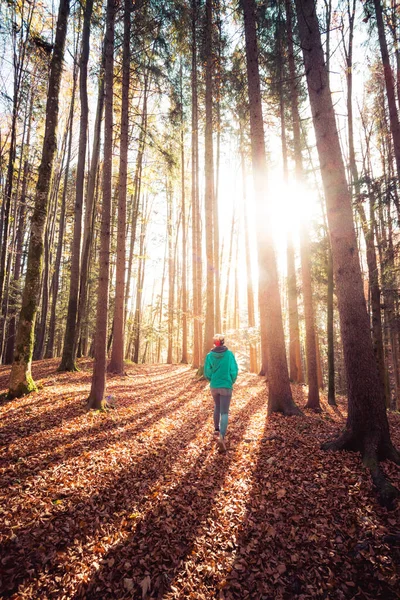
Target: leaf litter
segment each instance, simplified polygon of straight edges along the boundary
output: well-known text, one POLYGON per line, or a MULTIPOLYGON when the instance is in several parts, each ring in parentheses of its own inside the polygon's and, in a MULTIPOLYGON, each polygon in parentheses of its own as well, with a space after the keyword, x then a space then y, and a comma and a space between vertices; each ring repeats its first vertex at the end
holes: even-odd
MULTIPOLYGON (((267 390, 262 377, 241 373, 234 391, 229 420, 226 455, 218 453, 213 433, 212 402, 206 382, 197 380, 192 369, 181 365, 128 365, 126 377, 108 376, 107 391, 113 398, 114 410, 106 413, 85 411, 91 379, 91 361, 81 360, 79 373, 56 373, 57 359, 34 363, 34 376, 41 389, 31 396, 1 404, 0 439, 0 598, 27 599, 185 599, 283 599, 392 599, 400 597, 400 506, 389 512, 378 505, 372 483, 357 454, 322 452, 319 444, 338 433, 345 423, 346 403, 342 397, 334 409, 322 397, 323 413, 318 415, 306 410, 302 417, 267 416, 267 390)), ((393 440, 400 447, 400 415, 389 415, 393 440)), ((383 464, 394 485, 400 486, 400 471, 394 464, 383 464)), ((306 387, 293 385, 294 399, 299 406, 305 405, 306 387)), ((8 369, 0 367, 0 387, 6 390, 8 369)))

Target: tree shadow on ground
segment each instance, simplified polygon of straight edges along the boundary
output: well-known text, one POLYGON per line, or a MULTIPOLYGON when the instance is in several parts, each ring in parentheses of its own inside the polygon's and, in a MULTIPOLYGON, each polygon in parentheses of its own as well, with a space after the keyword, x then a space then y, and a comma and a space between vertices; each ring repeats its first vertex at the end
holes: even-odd
POLYGON ((241 600, 245 598, 263 598, 284 600, 317 598, 335 600, 357 598, 391 600, 399 598, 397 584, 393 577, 395 558, 389 560, 390 550, 383 542, 374 513, 374 498, 368 475, 363 469, 359 457, 353 454, 353 470, 348 469, 348 453, 331 454, 319 450, 320 439, 328 436, 329 425, 319 418, 313 418, 314 424, 310 427, 312 417, 296 421, 284 419, 278 416, 271 416, 267 423, 255 470, 245 518, 241 527, 231 571, 223 589, 223 599, 228 600, 241 600), (342 478, 342 473, 346 473, 346 479, 342 478))
MULTIPOLYGON (((175 576, 193 547, 198 530, 203 527, 213 507, 214 500, 224 484, 225 477, 231 463, 235 458, 234 448, 224 455, 220 454, 208 444, 202 450, 189 470, 169 489, 150 505, 147 513, 134 524, 133 531, 120 543, 116 545, 103 556, 100 566, 87 584, 82 584, 75 594, 73 599, 84 598, 91 599, 106 598, 141 597, 140 583, 148 574, 152 580, 151 597, 163 598, 170 591, 175 576), (131 593, 127 592, 125 578, 134 586, 131 593)), ((229 428, 229 437, 235 444, 239 444, 254 413, 262 408, 266 402, 266 395, 263 393, 257 396, 253 396, 231 421, 229 428)))
MULTIPOLYGON (((69 434, 56 434, 55 439, 45 440, 39 440, 37 451, 39 455, 36 460, 32 448, 27 447, 26 454, 18 453, 10 467, 4 471, 2 478, 5 484, 18 479, 20 484, 27 478, 34 476, 36 477, 44 470, 78 457, 85 451, 97 452, 106 448, 116 442, 121 443, 140 433, 147 427, 175 412, 192 394, 183 383, 183 388, 175 390, 176 394, 172 396, 159 407, 149 406, 144 410, 127 417, 122 414, 119 418, 113 414, 113 419, 100 416, 95 425, 89 422, 83 430, 81 424, 78 430, 69 434), (51 452, 43 454, 44 443, 49 444, 51 452)), ((4 458, 2 462, 9 463, 4 458)))
MULTIPOLYGON (((199 401, 191 413, 185 414, 186 421, 195 421, 196 427, 183 434, 179 426, 160 443, 155 443, 150 452, 138 451, 129 462, 129 466, 121 470, 117 475, 108 472, 104 481, 100 475, 96 480, 91 496, 84 498, 73 492, 66 496, 60 505, 50 505, 48 513, 36 521, 20 528, 14 528, 14 538, 8 540, 0 546, 0 555, 4 557, 2 565, 3 572, 0 590, 4 598, 12 596, 17 590, 19 585, 39 577, 41 572, 54 571, 54 576, 59 577, 59 571, 68 572, 69 564, 63 558, 68 549, 70 540, 80 548, 90 540, 113 528, 118 529, 122 513, 131 512, 146 498, 152 486, 169 471, 177 458, 197 434, 199 429, 211 418, 209 409, 199 401), (61 532, 67 532, 64 538, 61 532)), ((180 407, 198 395, 198 389, 188 391, 184 400, 179 401, 180 407)), ((44 588, 38 597, 48 597, 44 588)), ((177 410, 177 405, 169 411, 177 410)))
MULTIPOLYGON (((24 405, 8 411, 3 415, 0 430, 0 447, 15 444, 21 436, 29 438, 27 445, 21 453, 16 456, 16 460, 30 456, 35 453, 35 446, 39 444, 39 452, 42 453, 44 443, 49 443, 54 447, 66 444, 85 435, 85 429, 74 433, 61 435, 57 430, 52 437, 46 436, 45 440, 36 440, 34 436, 38 434, 41 438, 51 429, 63 427, 70 421, 78 417, 89 419, 88 415, 93 414, 87 412, 86 403, 70 394, 64 394, 52 395, 51 403, 57 405, 53 408, 46 408, 46 399, 39 398, 40 408, 39 412, 32 408, 32 404, 27 404, 23 398, 24 405), (71 403, 64 402, 66 397, 71 397, 71 403), (21 413, 25 413, 22 421, 21 413)), ((149 384, 141 386, 134 383, 126 384, 124 378, 114 382, 110 389, 117 397, 128 393, 132 393, 132 398, 121 403, 121 407, 134 404, 137 406, 139 402, 144 405, 151 404, 154 395, 159 394, 162 398, 169 392, 171 387, 182 392, 187 388, 187 374, 181 371, 178 375, 166 379, 151 386, 150 394, 147 392, 147 398, 142 398, 140 394, 142 387, 149 390, 149 384)), ((96 433, 96 429, 113 429, 118 426, 118 419, 123 420, 124 414, 117 402, 117 410, 113 413, 114 419, 102 420, 93 428, 93 422, 89 422, 87 428, 91 430, 91 434, 96 433)), ((136 415, 140 418, 155 409, 151 406, 145 411, 136 415)), ((6 456, 3 461, 13 460, 13 456, 6 456)), ((89 386, 86 374, 85 378, 86 388, 89 386)), ((201 390, 203 386, 197 385, 196 389, 201 390)), ((52 394, 53 392, 50 388, 47 393, 52 394)), ((178 393, 173 397, 178 397, 178 393)), ((167 405, 163 401, 163 406, 167 405)), ((81 423, 76 423, 81 427, 81 423)))

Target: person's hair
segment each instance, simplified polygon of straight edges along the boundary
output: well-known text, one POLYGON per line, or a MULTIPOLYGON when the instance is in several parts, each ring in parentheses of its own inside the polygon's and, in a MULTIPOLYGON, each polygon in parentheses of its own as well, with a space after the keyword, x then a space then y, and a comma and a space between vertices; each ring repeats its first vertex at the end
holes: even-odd
POLYGON ((224 344, 224 335, 219 333, 215 333, 217 334, 214 334, 213 339, 214 343, 215 341, 219 341, 221 346, 222 345, 224 344))

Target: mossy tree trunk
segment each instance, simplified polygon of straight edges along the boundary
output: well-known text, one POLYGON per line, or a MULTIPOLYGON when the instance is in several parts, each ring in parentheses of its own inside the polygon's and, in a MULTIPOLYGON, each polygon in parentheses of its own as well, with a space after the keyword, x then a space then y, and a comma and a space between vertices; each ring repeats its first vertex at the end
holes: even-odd
POLYGON ((31 372, 31 368, 34 340, 34 328, 39 298, 44 246, 44 235, 47 218, 51 177, 57 140, 56 134, 57 130, 59 107, 59 96, 63 65, 63 59, 70 4, 69 0, 60 0, 53 55, 51 60, 46 108, 45 133, 36 189, 34 210, 31 219, 31 230, 28 253, 26 276, 15 346, 14 360, 11 371, 9 389, 9 397, 16 397, 30 392, 36 389, 31 372))
POLYGON ((244 16, 247 73, 250 110, 250 131, 253 175, 257 212, 257 241, 259 272, 259 295, 260 305, 265 305, 266 309, 265 321, 266 327, 268 355, 268 375, 269 391, 268 412, 282 412, 287 415, 302 413, 293 401, 290 385, 286 354, 276 260, 271 226, 269 216, 268 204, 272 199, 266 200, 266 176, 267 168, 262 107, 256 31, 255 0, 245 0, 243 4, 244 16))
POLYGON ((360 451, 364 463, 370 470, 374 483, 377 487, 381 503, 390 508, 399 491, 390 484, 379 465, 379 460, 390 459, 400 465, 400 456, 391 442, 384 398, 384 392, 373 350, 365 299, 352 212, 351 194, 348 188, 326 68, 314 0, 296 0, 296 6, 310 101, 327 207, 327 215, 332 248, 333 262, 348 387, 348 416, 345 429, 338 439, 324 444, 323 449, 360 451))

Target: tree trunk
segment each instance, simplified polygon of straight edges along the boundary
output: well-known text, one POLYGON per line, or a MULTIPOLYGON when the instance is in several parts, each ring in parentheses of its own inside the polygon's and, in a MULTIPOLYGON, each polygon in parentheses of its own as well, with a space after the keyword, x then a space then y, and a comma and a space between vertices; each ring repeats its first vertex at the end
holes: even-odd
POLYGON ((138 364, 139 359, 141 324, 141 315, 143 286, 142 285, 144 277, 144 248, 146 229, 146 224, 147 202, 143 199, 143 210, 141 227, 139 251, 139 259, 138 272, 136 286, 136 301, 134 321, 134 354, 133 361, 138 364))
POLYGON ((268 205, 265 200, 267 167, 265 147, 263 116, 262 111, 255 13, 255 0, 244 0, 243 4, 244 14, 246 57, 250 111, 250 128, 253 174, 256 201, 257 205, 257 237, 259 272, 259 293, 260 305, 265 304, 268 353, 268 375, 269 391, 268 410, 269 414, 278 411, 287 414, 300 414, 300 410, 293 402, 289 379, 285 346, 275 253, 272 240, 272 234, 269 216, 268 205))
POLYGON ((396 102, 395 93, 394 80, 387 45, 384 26, 381 0, 373 0, 374 4, 377 23, 379 42, 380 47, 386 87, 387 98, 389 110, 390 129, 392 137, 397 171, 397 176, 400 180, 400 126, 396 102))
POLYGON ((328 354, 328 404, 332 406, 336 406, 335 391, 335 374, 334 351, 334 320, 333 291, 334 286, 332 254, 329 238, 327 241, 328 245, 327 256, 327 278, 328 282, 327 297, 327 338, 328 354))
POLYGON ((193 297, 192 301, 193 307, 193 347, 192 366, 197 369, 200 365, 201 345, 201 336, 202 332, 201 321, 202 308, 201 303, 202 265, 200 226, 199 195, 198 180, 198 125, 197 54, 197 22, 198 0, 192 0, 191 8, 192 26, 192 33, 191 46, 192 54, 191 77, 192 101, 191 146, 192 146, 191 166, 192 170, 192 187, 191 191, 192 211, 192 277, 193 297))
POLYGON ((173 242, 172 238, 173 224, 173 210, 172 187, 171 182, 168 182, 166 191, 167 199, 167 228, 168 250, 168 334, 167 357, 167 364, 172 364, 173 360, 172 356, 173 354, 173 328, 174 320, 173 316, 174 312, 174 281, 175 267, 173 253, 173 242))
POLYGON ((236 212, 234 208, 232 216, 231 232, 229 246, 228 265, 227 276, 224 299, 224 306, 223 310, 224 316, 224 329, 229 329, 228 310, 231 274, 232 262, 233 246, 235 227, 235 220, 236 212))
POLYGON ((25 231, 27 190, 30 176, 31 166, 28 156, 30 145, 33 112, 34 92, 31 90, 28 119, 28 123, 26 141, 27 155, 24 162, 21 189, 21 194, 18 203, 19 207, 18 222, 15 239, 15 258, 13 274, 13 286, 14 292, 11 292, 11 301, 10 318, 8 328, 8 333, 5 350, 4 363, 11 364, 13 360, 15 340, 16 322, 16 315, 17 311, 16 304, 19 293, 16 289, 21 276, 23 244, 25 231))
POLYGON ((215 55, 215 109, 216 131, 216 148, 215 181, 213 204, 213 244, 214 258, 215 314, 215 321, 214 325, 217 332, 221 331, 221 325, 220 270, 219 216, 218 206, 219 192, 220 157, 221 141, 221 94, 223 88, 221 84, 222 74, 222 67, 221 63, 222 57, 222 30, 221 9, 220 0, 216 0, 215 5, 215 20, 218 33, 217 51, 215 55))
POLYGON ((86 0, 85 7, 82 40, 82 49, 80 61, 80 101, 81 105, 79 142, 74 215, 74 227, 71 262, 70 283, 67 317, 62 359, 58 371, 77 371, 75 362, 76 358, 77 334, 76 324, 78 307, 81 257, 81 242, 84 184, 86 154, 88 121, 87 69, 90 49, 90 29, 93 4, 93 0, 86 0))
POLYGON ((390 507, 398 491, 388 482, 379 466, 378 460, 389 458, 400 464, 400 456, 391 443, 384 399, 384 392, 374 356, 371 340, 352 213, 351 196, 347 184, 325 64, 314 0, 296 0, 297 14, 316 139, 327 206, 327 214, 332 246, 333 261, 348 386, 348 416, 344 432, 337 440, 324 445, 325 449, 345 449, 358 450, 362 453, 364 464, 371 470, 372 478, 379 491, 381 502, 390 507))
POLYGON ((114 320, 112 353, 108 371, 124 375, 124 343, 125 287, 126 239, 126 208, 127 182, 129 118, 129 95, 130 73, 130 58, 131 0, 125 0, 124 9, 124 29, 122 75, 121 133, 120 142, 120 155, 118 201, 117 258, 114 320))
POLYGON ((187 318, 187 246, 186 209, 185 186, 185 159, 184 136, 184 123, 183 100, 182 64, 181 62, 180 77, 181 123, 181 203, 182 225, 182 311, 182 354, 181 361, 184 365, 188 363, 188 355, 187 351, 188 343, 187 318))
POLYGON ((289 233, 287 243, 287 278, 288 300, 290 350, 289 354, 290 358, 290 379, 295 382, 303 384, 304 380, 301 358, 299 323, 297 296, 298 297, 295 264, 295 252, 292 235, 289 233))
MULTIPOLYGON (((243 188, 243 208, 244 228, 245 246, 246 268, 247 294, 248 326, 250 330, 255 328, 255 314, 254 299, 253 282, 251 262, 250 249, 249 229, 248 224, 247 206, 246 187, 245 183, 246 179, 246 169, 243 145, 244 142, 242 133, 241 131, 240 142, 241 153, 240 151, 243 188)), ((257 372, 257 350, 255 345, 250 342, 249 354, 250 358, 250 372, 255 373, 257 372)))
POLYGON ((116 0, 107 0, 107 11, 105 49, 105 109, 104 142, 103 187, 101 230, 99 261, 99 274, 95 342, 95 357, 91 389, 88 401, 88 407, 94 409, 101 409, 105 406, 104 397, 106 381, 107 346, 107 335, 109 296, 110 243, 111 233, 112 172, 113 119, 113 66, 115 13, 117 7, 116 0))
MULTIPOLYGON (((306 357, 308 392, 308 399, 306 407, 320 412, 318 381, 318 369, 316 349, 315 321, 314 314, 311 269, 310 246, 308 233, 304 221, 300 227, 300 249, 305 320, 306 340, 306 357)), ((293 127, 294 151, 296 179, 297 184, 301 186, 304 180, 304 176, 302 160, 300 126, 299 107, 296 73, 293 45, 292 16, 290 0, 286 0, 288 39, 288 56, 290 79, 290 86, 291 108, 293 127)))
POLYGON ((53 55, 51 60, 46 110, 45 134, 43 144, 41 163, 39 168, 34 210, 31 221, 31 232, 29 245, 27 269, 21 309, 16 340, 16 347, 10 376, 9 393, 11 397, 21 396, 36 389, 31 372, 34 327, 39 298, 42 267, 44 234, 47 217, 50 185, 54 156, 56 149, 56 134, 58 119, 60 86, 63 66, 64 49, 69 11, 69 0, 60 1, 53 55))
POLYGON ((128 305, 130 297, 130 286, 132 275, 132 270, 134 249, 136 238, 137 221, 139 210, 139 203, 141 191, 141 181, 143 158, 145 148, 147 129, 147 108, 148 86, 148 77, 146 73, 144 83, 144 91, 142 115, 139 137, 138 150, 134 181, 134 190, 133 197, 131 197, 132 205, 131 235, 126 285, 125 300, 125 320, 128 312, 128 305))
POLYGON ((206 14, 205 47, 206 64, 205 81, 206 85, 205 94, 205 192, 204 200, 205 206, 205 229, 207 270, 206 285, 206 308, 202 362, 204 363, 205 356, 211 350, 212 346, 214 331, 215 310, 214 295, 214 264, 213 231, 214 224, 213 219, 214 191, 213 146, 213 133, 212 110, 213 106, 212 91, 212 77, 213 59, 212 36, 212 0, 206 0, 206 14))
POLYGON ((61 261, 64 241, 66 206, 66 199, 72 146, 73 128, 73 121, 75 102, 76 69, 74 73, 72 94, 68 121, 66 135, 68 135, 68 143, 63 188, 61 199, 61 207, 59 221, 59 225, 57 246, 52 285, 52 300, 50 312, 49 334, 47 343, 45 358, 53 358, 54 350, 55 325, 56 321, 56 309, 59 286, 61 261))
POLYGON ((306 355, 307 371, 308 399, 305 407, 316 411, 320 411, 318 376, 317 347, 317 343, 315 331, 315 326, 311 276, 311 265, 309 241, 307 232, 304 224, 302 224, 300 234, 300 243, 302 271, 303 293, 305 319, 306 339, 306 355))
POLYGON ((94 223, 96 207, 96 189, 98 193, 99 180, 98 171, 100 148, 101 126, 104 107, 104 65, 105 57, 103 48, 102 63, 100 69, 98 84, 98 96, 94 129, 92 155, 88 178, 84 224, 80 276, 79 302, 78 309, 76 331, 78 340, 81 336, 81 327, 86 325, 86 321, 88 298, 88 281, 90 258, 93 244, 94 230, 94 223))

